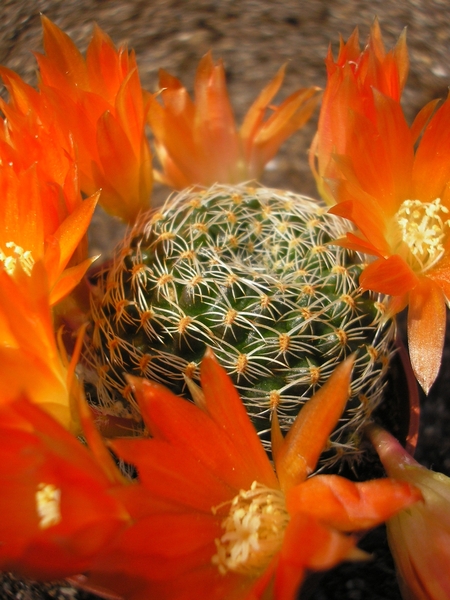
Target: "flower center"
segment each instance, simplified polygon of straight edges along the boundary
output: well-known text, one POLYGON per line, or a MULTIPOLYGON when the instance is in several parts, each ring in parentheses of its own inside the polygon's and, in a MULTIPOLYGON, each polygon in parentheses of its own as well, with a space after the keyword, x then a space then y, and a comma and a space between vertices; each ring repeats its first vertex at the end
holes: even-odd
POLYGON ((18 262, 26 274, 30 275, 34 264, 34 260, 30 251, 25 251, 22 247, 17 245, 13 242, 7 242, 5 245, 6 250, 4 252, 0 246, 0 262, 2 262, 6 271, 9 275, 13 275, 18 262))
MULTIPOLYGON (((224 574, 228 571, 255 576, 264 571, 271 559, 281 548, 286 527, 289 521, 289 515, 287 511, 283 492, 269 488, 255 481, 249 490, 242 490, 232 499, 229 513, 222 523, 222 527, 225 531, 221 538, 215 540, 217 552, 212 558, 213 564, 217 565, 220 573, 224 574)), ((212 508, 214 514, 222 505, 212 508)))
POLYGON ((58 524, 61 520, 60 506, 61 490, 57 488, 52 484, 48 484, 40 483, 35 494, 37 512, 40 520, 38 525, 42 530, 58 524))
POLYGON ((426 271, 439 261, 444 253, 444 241, 450 226, 450 221, 446 216, 450 211, 441 204, 441 199, 437 198, 432 202, 426 203, 419 200, 404 200, 395 216, 401 231, 402 238, 408 247, 415 260, 419 264, 421 271, 426 271))

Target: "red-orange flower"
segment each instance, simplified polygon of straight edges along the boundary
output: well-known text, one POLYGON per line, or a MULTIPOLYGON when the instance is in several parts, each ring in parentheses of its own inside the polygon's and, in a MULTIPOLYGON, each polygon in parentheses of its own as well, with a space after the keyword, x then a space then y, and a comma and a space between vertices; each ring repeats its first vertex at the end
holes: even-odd
POLYGON ((0 191, 2 199, 0 210, 0 261, 11 275, 19 262, 28 274, 36 261, 44 260, 51 291, 50 304, 55 304, 75 287, 83 276, 92 261, 87 259, 86 232, 98 199, 98 194, 83 201, 78 184, 78 176, 73 147, 64 148, 64 137, 59 127, 51 120, 45 125, 38 115, 46 110, 42 96, 23 82, 13 72, 0 68, 2 75, 11 94, 10 103, 0 100, 0 107, 5 116, 0 133, 0 191))
POLYGON ((345 44, 341 37, 338 57, 335 61, 330 47, 326 60, 327 82, 323 97, 317 132, 310 151, 310 165, 314 174, 319 192, 328 204, 334 204, 335 200, 332 191, 334 179, 339 176, 339 170, 332 156, 344 154, 348 145, 354 143, 353 134, 347 125, 352 112, 364 115, 369 118, 374 118, 375 110, 372 89, 376 89, 394 100, 399 101, 407 77, 409 65, 405 31, 400 37, 396 46, 388 52, 385 50, 378 21, 374 20, 367 45, 361 52, 357 28, 345 44))
MULTIPOLYGON (((409 127, 399 102, 399 93, 404 77, 400 68, 404 64, 402 39, 387 63, 379 63, 379 75, 373 79, 370 90, 355 80, 353 57, 346 58, 347 62, 330 76, 330 86, 339 99, 337 113, 330 102, 322 108, 321 121, 339 122, 339 130, 318 130, 318 140, 324 139, 326 163, 323 174, 337 204, 330 211, 352 221, 358 227, 358 234, 350 233, 340 243, 346 247, 370 254, 377 257, 364 271, 360 279, 361 287, 392 296, 390 310, 393 315, 409 304, 408 323, 409 349, 414 372, 427 393, 439 370, 444 339, 446 315, 445 304, 450 298, 449 271, 450 223, 448 215, 450 204, 450 99, 446 100, 430 119, 437 102, 428 103, 409 127)), ((376 63, 377 51, 370 46, 367 51, 376 63)))
POLYGON ((65 577, 89 568, 95 555, 129 522, 129 517, 120 500, 114 496, 114 490, 122 481, 111 469, 103 468, 90 451, 53 419, 24 396, 6 404, 0 402, 0 510, 0 570, 16 571, 21 575, 41 580, 65 577))
POLYGON ((14 165, 2 163, 0 167, 0 192, 2 200, 0 204, 0 262, 11 276, 14 272, 18 263, 28 275, 37 261, 43 261, 50 286, 50 304, 55 304, 70 292, 79 282, 94 259, 88 259, 84 256, 87 248, 82 244, 98 199, 98 195, 82 201, 80 196, 79 202, 69 214, 63 190, 56 183, 39 180, 38 168, 32 167, 24 171, 16 172, 14 165), (71 261, 79 264, 70 266, 71 261))
POLYGON ((156 150, 164 173, 156 173, 158 179, 175 188, 182 189, 191 185, 210 185, 217 182, 234 183, 260 177, 266 164, 276 153, 282 143, 309 119, 318 101, 318 88, 299 89, 276 107, 269 105, 283 82, 285 67, 281 68, 271 82, 265 87, 251 107, 238 132, 226 88, 224 68, 222 62, 215 65, 210 52, 199 63, 194 86, 195 96, 194 102, 179 80, 164 71, 160 71, 160 96, 164 102, 162 106, 155 97, 150 97, 150 107, 148 117, 155 139, 156 150), (273 111, 269 118, 264 119, 268 109, 273 111))
POLYGON ((152 439, 118 439, 110 445, 119 456, 137 467, 140 484, 123 488, 122 500, 136 523, 121 533, 105 552, 100 554, 87 575, 90 583, 108 588, 131 600, 144 600, 150 597, 183 600, 197 598, 226 599, 272 597, 284 600, 294 598, 307 570, 327 569, 344 559, 361 558, 361 553, 355 548, 356 538, 350 533, 374 526, 420 497, 414 487, 386 479, 356 484, 337 476, 319 475, 306 479, 315 467, 319 455, 347 400, 352 364, 351 358, 340 366, 326 385, 305 405, 287 437, 283 439, 275 417, 273 432, 273 446, 276 475, 231 380, 208 351, 201 365, 201 389, 193 389, 196 406, 174 395, 159 384, 130 377, 144 418, 152 439))
POLYGON ((19 117, 24 119, 30 114, 41 123, 46 131, 56 131, 58 142, 64 150, 75 155, 82 190, 89 195, 102 190, 101 201, 106 210, 128 221, 133 221, 139 212, 148 208, 152 184, 151 156, 145 130, 147 110, 145 106, 134 54, 122 47, 117 50, 108 36, 96 27, 85 60, 68 36, 43 16, 44 43, 45 55, 36 54, 40 70, 39 92, 23 83, 18 76, 4 68, 0 71, 13 99, 13 109, 19 116, 12 115, 16 123, 19 117))

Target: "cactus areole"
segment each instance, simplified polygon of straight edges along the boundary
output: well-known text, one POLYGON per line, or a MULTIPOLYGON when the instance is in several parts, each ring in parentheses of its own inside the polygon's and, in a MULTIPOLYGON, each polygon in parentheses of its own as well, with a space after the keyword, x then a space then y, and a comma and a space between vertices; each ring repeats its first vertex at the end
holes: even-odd
POLYGON ((386 373, 393 346, 394 324, 386 319, 383 297, 360 290, 358 281, 363 265, 361 256, 332 242, 349 230, 348 222, 327 213, 324 205, 299 195, 247 184, 235 187, 216 185, 209 189, 190 189, 171 197, 163 208, 143 215, 117 250, 114 260, 98 274, 92 296, 90 333, 84 354, 89 396, 100 412, 129 418, 139 428, 140 414, 123 373, 129 373, 161 382, 177 393, 189 394, 187 381, 197 379, 199 363, 208 345, 232 377, 263 440, 270 426, 272 411, 276 410, 282 427, 287 430, 302 405, 327 378, 342 359, 356 350, 357 354, 348 406, 330 441, 330 453, 325 459, 326 467, 343 455, 356 458, 361 431, 382 399, 386 373))

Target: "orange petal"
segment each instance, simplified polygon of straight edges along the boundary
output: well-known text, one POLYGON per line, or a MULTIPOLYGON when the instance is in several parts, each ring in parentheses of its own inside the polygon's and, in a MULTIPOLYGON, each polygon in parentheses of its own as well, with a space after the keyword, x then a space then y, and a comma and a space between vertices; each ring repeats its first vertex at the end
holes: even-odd
POLYGON ((341 561, 351 557, 356 542, 355 538, 340 533, 325 526, 315 519, 306 514, 299 512, 291 514, 291 519, 286 529, 284 541, 280 554, 279 565, 276 573, 275 586, 275 599, 280 600, 295 598, 304 573, 304 569, 317 570, 326 570, 335 566, 341 561))
POLYGON ((145 210, 149 205, 152 182, 151 177, 150 151, 147 142, 143 141, 141 146, 134 149, 121 123, 108 111, 102 115, 97 124, 97 144, 100 162, 100 166, 93 165, 94 178, 98 187, 102 187, 101 203, 108 212, 129 222, 133 222, 141 210, 145 210))
POLYGON ((282 446, 277 453, 275 466, 281 487, 284 491, 305 480, 315 467, 318 459, 325 446, 328 439, 344 409, 349 396, 351 376, 354 360, 353 354, 337 367, 329 379, 303 407, 285 438, 282 446))
POLYGON ((378 23, 375 19, 371 31, 369 43, 361 53, 356 29, 346 44, 341 38, 338 58, 335 62, 330 49, 326 61, 328 78, 319 119, 318 134, 314 141, 313 154, 310 159, 319 190, 329 204, 333 204, 333 195, 327 183, 340 175, 332 155, 351 155, 357 176, 363 189, 374 196, 382 199, 385 205, 391 205, 396 200, 394 190, 407 181, 401 174, 402 168, 412 162, 412 145, 408 140, 409 131, 400 109, 399 101, 408 71, 408 61, 405 32, 401 35, 395 48, 386 54, 378 23), (381 108, 376 94, 386 97, 381 108), (386 123, 394 127, 386 130, 386 123), (397 151, 400 145, 401 152, 397 151))
MULTIPOLYGON (((155 141, 155 147, 156 153, 163 167, 164 171, 163 173, 157 170, 153 170, 153 175, 156 181, 162 183, 175 189, 182 190, 192 185, 192 178, 190 178, 187 172, 182 170, 172 156, 168 154, 168 148, 157 141, 155 141)), ((199 178, 195 178, 195 180, 199 180, 199 178)))
POLYGON ((419 112, 416 116, 411 126, 411 132, 415 144, 422 133, 424 128, 428 122, 440 101, 440 99, 435 99, 426 104, 419 112))
POLYGON ((233 112, 226 87, 224 68, 221 61, 215 66, 210 52, 201 59, 197 70, 194 87, 195 91, 196 117, 194 134, 196 139, 201 140, 204 154, 206 178, 212 183, 216 181, 229 182, 235 181, 235 175, 233 171, 239 166, 240 152, 238 135, 233 112))
POLYGON ((408 316, 408 344, 412 367, 418 381, 426 393, 428 393, 437 376, 440 368, 445 337, 446 317, 445 297, 440 287, 429 278, 423 277, 418 284, 410 293, 408 316))
POLYGON ((272 414, 271 431, 271 447, 272 457, 276 465, 281 450, 283 446, 284 442, 284 437, 280 427, 278 416, 275 409, 272 414))
POLYGON ((128 529, 116 542, 109 553, 102 556, 102 560, 96 564, 89 574, 89 582, 120 593, 126 600, 147 600, 152 599, 177 600, 196 600, 201 599, 216 600, 246 598, 246 590, 250 585, 252 579, 229 571, 224 577, 210 560, 215 551, 213 538, 220 536, 220 529, 208 527, 205 516, 192 513, 185 516, 178 515, 172 519, 170 515, 162 515, 161 523, 166 529, 160 533, 164 536, 158 549, 159 538, 153 534, 151 519, 148 528, 146 519, 140 520, 137 526, 128 529), (178 539, 182 547, 191 545, 191 550, 182 555, 168 557, 162 556, 160 551, 172 545, 171 551, 176 552, 178 539), (210 543, 196 549, 196 537, 202 538, 205 533, 211 539, 210 543))
POLYGON ((75 86, 85 89, 89 89, 89 87, 85 62, 80 52, 67 34, 66 34, 46 17, 42 15, 41 18, 43 29, 43 43, 47 58, 51 61, 46 63, 49 69, 45 69, 47 75, 52 75, 57 72, 62 74, 75 86))
POLYGON ((422 498, 421 494, 418 489, 407 483, 388 479, 381 479, 359 483, 355 483, 336 475, 317 475, 290 490, 287 495, 287 507, 290 512, 301 511, 315 518, 329 526, 344 532, 348 532, 368 529, 376 526, 393 516, 397 512, 409 506, 422 498))
POLYGON ((50 363, 55 360, 58 354, 55 342, 52 317, 48 302, 48 291, 47 276, 42 262, 36 262, 30 276, 17 268, 13 278, 2 269, 0 271, 0 311, 7 320, 10 330, 17 342, 19 348, 26 349, 36 356, 45 359, 50 363), (45 347, 45 358, 41 355, 45 347))
POLYGON ((211 509, 233 499, 236 494, 236 489, 230 486, 218 477, 184 449, 175 447, 165 442, 155 439, 142 439, 118 439, 110 443, 111 448, 125 461, 136 466, 139 474, 139 479, 146 490, 153 495, 155 499, 159 498, 172 503, 176 506, 185 506, 211 515, 211 509))
POLYGON ((363 53, 365 59, 367 59, 367 73, 365 82, 367 86, 373 86, 396 101, 400 101, 401 93, 406 82, 409 66, 409 61, 406 42, 406 27, 402 32, 396 45, 392 50, 386 53, 382 39, 380 26, 376 17, 371 28, 368 48, 363 53))
POLYGON ((260 128, 253 140, 252 156, 250 161, 250 175, 254 177, 259 177, 263 171, 264 167, 275 155, 280 147, 293 133, 299 129, 309 120, 315 109, 320 99, 319 89, 311 87, 306 89, 299 90, 291 95, 277 107, 269 118, 260 128))
MULTIPOLYGON (((96 25, 95 25, 92 39, 89 44, 86 54, 86 65, 89 81, 89 89, 93 92, 105 98, 110 105, 114 105, 115 97, 124 77, 120 66, 121 49, 117 50, 109 36, 96 25)), ((128 57, 128 52, 123 53, 128 57)), ((131 69, 135 66, 131 64, 131 69)))
POLYGON ((383 89, 382 92, 399 101, 408 76, 409 66, 409 59, 406 38, 406 26, 400 35, 396 45, 393 50, 388 53, 392 56, 392 62, 388 61, 388 67, 382 71, 393 73, 391 74, 389 90, 383 89))
POLYGON ((351 166, 362 190, 377 200, 384 214, 388 216, 394 215, 403 199, 410 197, 411 175, 413 167, 414 153, 412 136, 400 104, 373 89, 373 106, 374 116, 370 118, 364 114, 354 113, 348 123, 347 138, 348 142, 343 154, 349 157, 351 166))
POLYGON ((359 32, 357 26, 353 31, 346 43, 340 35, 339 53, 336 61, 334 60, 331 47, 329 47, 327 57, 325 61, 326 63, 328 73, 330 74, 336 71, 336 66, 342 66, 348 62, 357 62, 361 52, 359 40, 359 32))
MULTIPOLYGON (((37 404, 57 421, 67 429, 74 431, 75 428, 69 403, 66 386, 63 378, 62 367, 52 363, 25 350, 0 347, 1 374, 0 383, 0 403, 8 403, 11 399, 22 392, 26 392, 31 401, 37 404)), ((46 350, 45 345, 42 344, 41 353, 46 350)))
POLYGON ((360 284, 363 289, 370 290, 393 296, 402 296, 410 291, 417 285, 419 280, 417 276, 402 258, 398 255, 392 255, 386 259, 382 258, 376 260, 367 266, 362 273, 360 277, 360 284))
POLYGON ((115 105, 119 122, 121 123, 132 146, 135 154, 139 155, 139 149, 145 135, 144 130, 146 119, 146 112, 139 75, 137 69, 133 69, 122 83, 115 99, 115 105))
MULTIPOLYGON (((306 575, 306 568, 297 564, 292 564, 287 560, 280 560, 276 571, 273 597, 277 600, 294 600, 298 597, 301 587, 306 575)), ((302 531, 302 535, 304 535, 305 531, 302 531)))
POLYGON ((433 280, 442 290, 448 301, 450 301, 450 255, 447 249, 446 255, 443 256, 434 268, 430 269, 427 273, 427 277, 433 280))
MULTIPOLYGON (((110 111, 106 111, 100 118, 97 125, 97 141, 98 151, 101 163, 101 171, 104 176, 104 181, 100 180, 97 182, 99 185, 105 183, 107 187, 123 192, 127 188, 127 184, 131 187, 130 196, 134 191, 135 183, 133 180, 134 168, 136 159, 132 145, 125 132, 120 121, 110 111)), ((108 199, 103 198, 102 202, 109 211, 118 211, 125 208, 120 206, 120 203, 116 206, 109 207, 108 199)))
POLYGON ((174 115, 182 117, 185 121, 186 125, 191 124, 195 117, 195 104, 191 99, 186 89, 178 79, 161 68, 159 71, 159 86, 161 90, 161 96, 164 100, 164 104, 170 112, 174 115))
POLYGON ((50 207, 46 206, 43 200, 36 171, 33 167, 18 175, 10 165, 1 165, 0 170, 0 195, 2 199, 0 206, 0 240, 2 245, 11 241, 25 249, 30 251, 35 261, 42 258, 44 251, 44 232, 49 222, 54 222, 50 215, 50 207))
POLYGON ((140 407, 141 413, 148 430, 154 438, 163 440, 193 455, 200 462, 225 481, 237 489, 248 489, 256 478, 252 468, 239 452, 225 432, 208 415, 195 405, 177 396, 160 384, 135 377, 128 377, 140 407), (202 431, 201 437, 197 434, 202 431))
POLYGON ((162 89, 161 94, 164 104, 164 108, 159 104, 155 96, 149 95, 149 102, 148 121, 156 139, 156 149, 167 178, 171 186, 181 189, 193 183, 195 177, 200 183, 201 169, 198 145, 199 140, 194 140, 195 107, 186 90, 181 84, 179 80, 173 77, 164 71, 160 71, 160 85, 162 89), (172 176, 167 171, 167 161, 174 170, 173 164, 179 173, 172 182, 172 176))
POLYGON ((80 242, 86 233, 99 197, 98 193, 81 202, 77 208, 63 221, 53 236, 59 244, 60 254, 59 263, 60 273, 64 269, 80 242))
MULTIPOLYGON (((387 257, 390 253, 390 247, 386 240, 386 217, 381 208, 374 198, 360 189, 346 182, 339 186, 338 198, 341 200, 328 211, 331 213, 352 221, 368 241, 368 248, 372 247, 370 254, 387 257)), ((351 234, 347 234, 347 238, 351 237, 351 234)))
POLYGON ((335 70, 329 76, 326 88, 323 97, 318 126, 318 135, 315 141, 315 153, 317 157, 318 173, 319 179, 334 179, 337 174, 336 165, 332 159, 332 155, 341 155, 347 150, 352 113, 360 103, 360 99, 355 81, 354 73, 347 64, 344 68, 335 70))
POLYGON ((413 188, 411 198, 419 198, 423 202, 431 202, 437 198, 441 197, 445 185, 450 179, 450 95, 435 113, 427 125, 420 141, 416 154, 413 173, 413 188), (432 172, 434 177, 429 177, 432 172))
POLYGON ((98 256, 87 259, 75 266, 65 270, 50 291, 49 300, 49 304, 52 306, 59 302, 71 292, 80 282, 91 265, 98 257, 98 256))
MULTIPOLYGON (((279 555, 275 555, 261 576, 253 583, 249 592, 245 597, 245 600, 256 600, 269 599, 274 596, 270 592, 273 587, 273 583, 274 575, 278 567, 279 555)), ((299 570, 297 566, 297 575, 299 575, 299 570)))
POLYGON ((374 101, 376 113, 377 139, 381 142, 378 148, 374 145, 372 149, 372 159, 379 169, 378 173, 381 184, 379 188, 381 193, 377 195, 373 193, 375 197, 380 198, 380 203, 386 214, 391 215, 395 214, 400 204, 404 199, 409 197, 411 186, 411 176, 414 158, 414 148, 412 135, 400 104, 388 96, 374 90, 374 101), (382 153, 384 161, 376 163, 382 153))
POLYGON ((240 128, 240 135, 244 145, 246 157, 249 153, 249 146, 262 123, 264 119, 266 109, 271 101, 277 93, 283 81, 285 73, 286 65, 282 65, 275 76, 264 88, 260 93, 249 109, 240 128))
POLYGON ((3 80, 5 86, 9 93, 10 97, 9 102, 1 106, 3 111, 5 108, 8 117, 11 110, 11 117, 16 111, 25 116, 30 110, 37 110, 39 103, 39 94, 34 88, 24 82, 18 74, 11 70, 3 66, 0 66, 0 74, 3 80))
POLYGON ((347 233, 345 237, 334 240, 332 244, 351 250, 372 255, 379 256, 379 251, 369 242, 351 233, 347 233))
POLYGON ((390 318, 404 310, 407 306, 409 301, 409 294, 407 293, 400 296, 395 296, 391 297, 388 301, 387 309, 385 315, 386 318, 390 318))
MULTIPOLYGON (((173 98, 174 94, 181 95, 191 102, 184 89, 171 93, 168 97, 162 93, 162 97, 168 105, 163 108, 153 96, 150 97, 149 104, 148 121, 155 137, 155 149, 165 174, 159 178, 165 183, 177 189, 183 189, 192 184, 193 180, 202 181, 201 173, 202 167, 198 149, 194 139, 193 127, 194 117, 188 117, 190 109, 185 110, 184 106, 177 107, 176 113, 171 106, 172 102, 177 103, 173 98)), ((180 101, 179 105, 184 105, 184 101, 180 101)))
POLYGON ((220 428, 224 430, 235 446, 237 450, 253 469, 255 480, 269 487, 277 488, 278 484, 275 474, 236 389, 224 368, 220 366, 211 349, 208 348, 201 363, 201 386, 205 396, 207 411, 220 428))
POLYGON ((77 424, 73 418, 71 403, 70 385, 67 381, 68 374, 64 361, 60 355, 55 339, 52 315, 50 309, 46 273, 42 262, 36 262, 29 276, 18 268, 12 278, 0 269, 0 317, 3 322, 0 333, 2 337, 2 373, 0 389, 5 400, 25 389, 31 400, 40 404, 67 428, 78 431, 77 424))

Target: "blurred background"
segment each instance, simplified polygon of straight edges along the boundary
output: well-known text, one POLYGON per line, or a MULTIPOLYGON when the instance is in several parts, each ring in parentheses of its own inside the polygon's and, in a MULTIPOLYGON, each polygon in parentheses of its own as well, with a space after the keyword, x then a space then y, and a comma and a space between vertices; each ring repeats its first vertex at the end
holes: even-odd
MULTIPOLYGON (((336 56, 340 35, 346 40, 357 25, 364 44, 374 17, 379 19, 387 48, 392 47, 406 26, 411 66, 403 101, 407 117, 411 120, 422 106, 432 98, 447 96, 450 80, 450 25, 448 0, 283 0, 0 0, 0 63, 16 71, 28 82, 34 84, 36 80, 36 67, 32 51, 42 51, 40 17, 41 12, 69 34, 83 52, 86 48, 95 22, 108 33, 116 45, 126 44, 136 52, 142 84, 149 91, 157 91, 158 68, 163 68, 181 79, 191 91, 198 61, 211 48, 215 59, 223 58, 230 95, 238 123, 258 93, 283 63, 288 62, 286 78, 278 100, 283 99, 297 88, 325 84, 324 60, 330 43, 336 56)), ((344 565, 320 578, 313 591, 304 590, 303 598, 314 600, 400 600, 394 570, 387 547, 383 528, 366 536, 361 545, 375 558, 364 566, 344 565)), ((427 466, 450 475, 450 369, 446 368, 450 360, 448 342, 444 358, 444 367, 428 398, 422 398, 422 417, 417 458, 427 466)), ((314 119, 286 143, 275 160, 271 162, 263 180, 265 184, 315 196, 315 186, 307 164, 307 151, 317 123, 314 119)), ((0 598, 23 600, 54 598, 62 600, 87 600, 95 597, 64 584, 37 585, 5 575, 0 580, 0 598)), ((111 251, 112 241, 121 231, 115 222, 98 212, 92 227, 92 252, 100 250, 106 255, 111 251)), ((165 188, 157 187, 154 201, 160 203, 169 194, 165 188)))

